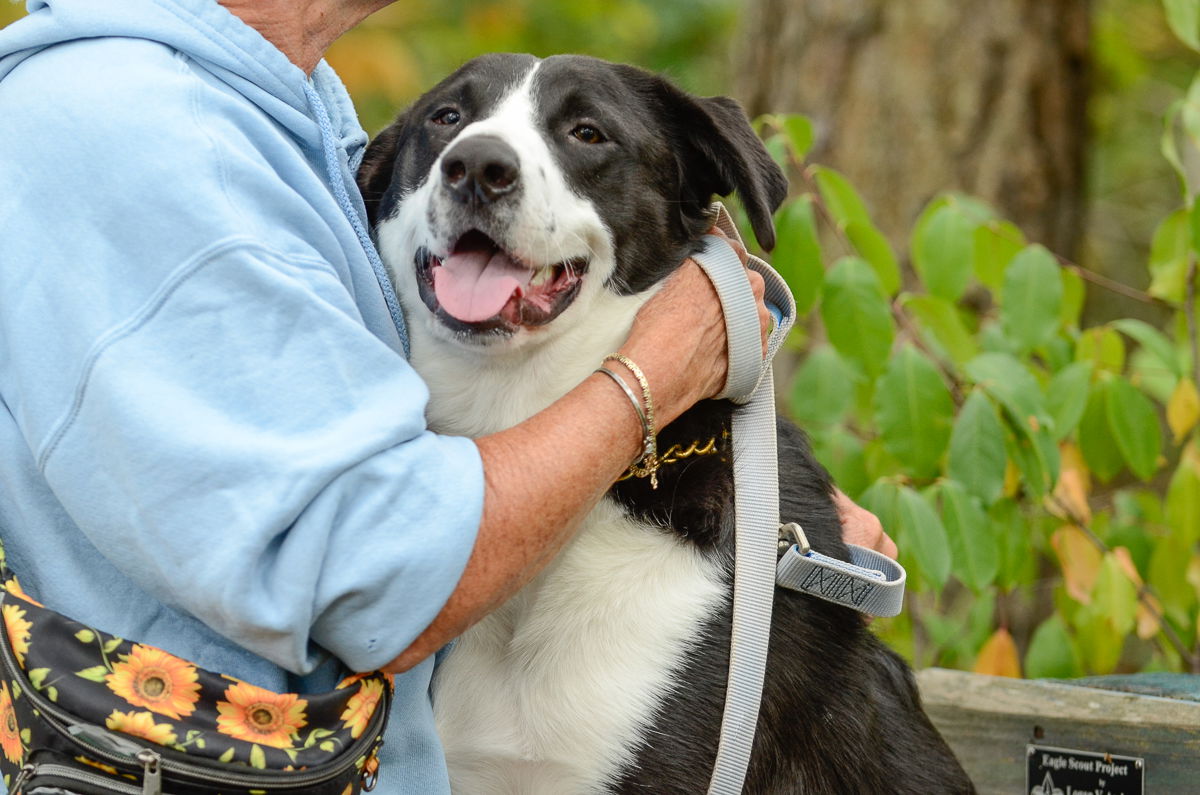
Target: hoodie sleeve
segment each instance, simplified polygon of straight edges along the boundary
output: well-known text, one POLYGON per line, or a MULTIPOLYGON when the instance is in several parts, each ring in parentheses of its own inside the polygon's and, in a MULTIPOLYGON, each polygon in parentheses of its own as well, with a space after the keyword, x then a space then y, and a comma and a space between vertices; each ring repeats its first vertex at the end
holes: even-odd
POLYGON ((0 161, 0 218, 0 390, 56 497, 95 547, 152 597, 195 616, 233 641, 292 671, 305 672, 326 648, 356 670, 378 667, 398 655, 436 616, 460 577, 473 546, 482 510, 483 472, 477 449, 471 440, 431 434, 424 425, 425 386, 403 358, 364 326, 347 265, 308 241, 352 239, 324 206, 300 144, 271 119, 168 48, 145 41, 103 39, 60 45, 29 59, 0 83, 0 139, 21 144, 21 156, 0 161))

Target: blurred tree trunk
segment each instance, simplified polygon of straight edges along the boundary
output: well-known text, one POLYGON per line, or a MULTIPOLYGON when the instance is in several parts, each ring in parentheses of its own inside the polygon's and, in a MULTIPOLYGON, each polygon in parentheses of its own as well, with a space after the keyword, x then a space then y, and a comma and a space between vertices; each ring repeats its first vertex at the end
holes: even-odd
POLYGON ((815 119, 818 137, 811 158, 843 171, 863 193, 884 233, 905 252, 910 229, 924 204, 944 189, 957 189, 985 198, 1035 240, 1066 256, 1076 256, 1083 223, 1089 24, 1086 0, 745 0, 734 90, 752 115, 768 112, 802 112, 815 119))

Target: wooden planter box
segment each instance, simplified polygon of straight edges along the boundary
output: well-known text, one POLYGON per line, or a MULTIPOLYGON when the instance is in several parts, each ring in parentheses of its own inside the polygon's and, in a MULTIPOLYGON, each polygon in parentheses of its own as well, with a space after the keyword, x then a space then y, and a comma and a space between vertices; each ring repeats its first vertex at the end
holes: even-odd
MULTIPOLYGON (((1087 795, 1110 795, 1200 793, 1200 677, 1173 678, 1177 698, 1101 689, 1093 685, 1108 686, 1105 679, 1081 680, 1082 684, 1043 680, 1020 680, 929 668, 916 674, 927 712, 959 758, 981 793, 1011 795, 1018 793, 1087 795), (1042 770, 1033 772, 1037 780, 1027 783, 1031 761, 1050 766, 1055 789, 1043 787, 1042 770), (1083 755, 1061 754, 1045 748, 1089 752, 1083 755), (1104 784, 1081 784, 1093 780, 1104 784)), ((1137 687, 1135 678, 1113 678, 1112 686, 1162 692, 1154 687, 1137 687)))

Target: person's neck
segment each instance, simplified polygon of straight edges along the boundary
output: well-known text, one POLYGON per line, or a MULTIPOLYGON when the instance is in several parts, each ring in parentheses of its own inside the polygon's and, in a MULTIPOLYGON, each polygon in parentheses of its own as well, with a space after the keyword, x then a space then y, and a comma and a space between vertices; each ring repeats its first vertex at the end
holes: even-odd
POLYGON ((254 28, 279 49, 306 74, 310 74, 333 42, 376 10, 389 4, 394 0, 218 0, 222 6, 254 28))

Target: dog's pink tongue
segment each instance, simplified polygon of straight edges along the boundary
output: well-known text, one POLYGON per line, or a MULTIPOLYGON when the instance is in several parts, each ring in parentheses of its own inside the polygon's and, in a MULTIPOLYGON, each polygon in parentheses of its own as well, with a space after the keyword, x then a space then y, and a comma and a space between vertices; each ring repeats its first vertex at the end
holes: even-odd
POLYGON ((473 250, 449 255, 433 273, 435 293, 442 309, 462 322, 478 322, 497 316, 515 292, 526 290, 533 275, 530 270, 515 263, 502 251, 473 250))

